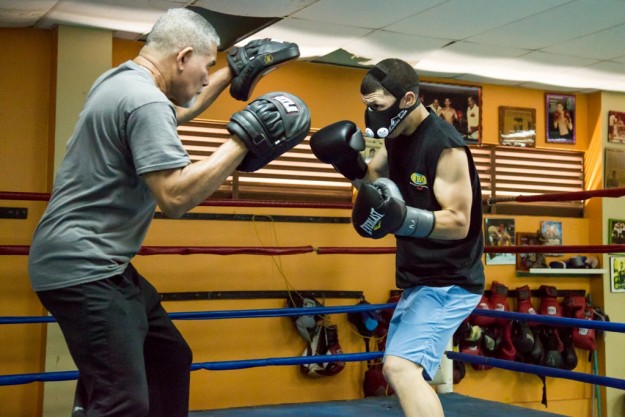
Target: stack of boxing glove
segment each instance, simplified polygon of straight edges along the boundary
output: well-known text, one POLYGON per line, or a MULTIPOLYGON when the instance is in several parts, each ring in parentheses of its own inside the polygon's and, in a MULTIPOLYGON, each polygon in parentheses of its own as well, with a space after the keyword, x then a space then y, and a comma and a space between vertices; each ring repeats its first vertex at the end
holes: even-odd
MULTIPOLYGON (((513 343, 517 351, 517 360, 534 364, 538 364, 542 362, 544 355, 544 350, 538 332, 539 323, 523 320, 514 320, 512 323, 512 337, 513 343)), ((516 288, 516 298, 517 312, 527 314, 538 314, 532 305, 531 296, 531 291, 527 285, 516 288)))
MULTIPOLYGON (((313 356, 338 355, 343 353, 339 343, 338 332, 337 326, 333 324, 326 324, 322 322, 317 324, 311 341, 306 347, 301 356, 313 356)), ((345 366, 345 362, 341 361, 327 361, 325 362, 309 363, 300 365, 300 370, 304 375, 312 377, 334 376, 343 370, 345 366)))
MULTIPOLYGON (((291 316, 298 332, 302 338, 307 344, 301 356, 312 356, 335 355, 342 353, 338 337, 338 329, 336 325, 330 324, 328 319, 324 315, 318 314, 304 314, 297 316, 291 316)), ((300 365, 300 369, 303 374, 311 377, 330 376, 335 375, 343 370, 345 363, 341 361, 312 363, 300 365)), ((305 297, 298 293, 292 292, 287 298, 287 308, 310 308, 323 307, 322 303, 312 297, 305 297)))
MULTIPOLYGON (((560 336, 560 328, 553 325, 546 324, 541 326, 540 335, 545 351, 545 355, 541 365, 557 368, 562 368, 564 364, 564 360, 563 356, 564 350, 564 345, 560 336)), ((540 314, 553 317, 562 317, 562 308, 558 300, 557 289, 553 286, 545 285, 541 285, 539 289, 540 305, 540 314)))
MULTIPOLYGON (((512 340, 512 323, 509 319, 497 318, 493 327, 494 338, 495 342, 494 349, 490 354, 500 359, 509 360, 514 360, 516 356, 516 349, 512 340)), ((494 310, 501 311, 510 311, 510 305, 508 299, 508 288, 504 284, 494 281, 491 286, 491 295, 489 298, 489 303, 494 310)))
MULTIPOLYGON (((566 297, 563 301, 563 310, 566 317, 589 320, 594 320, 595 316, 595 312, 592 306, 588 306, 585 297, 580 295, 573 295, 566 297)), ((596 350, 596 343, 595 330, 586 328, 571 328, 571 339, 574 346, 580 349, 591 351, 596 350)))
MULTIPOLYGON (((465 335, 460 337, 460 349, 462 353, 473 354, 473 355, 494 357, 506 360, 514 360, 516 356, 516 349, 513 343, 513 331, 512 324, 509 319, 495 318, 476 315, 470 315, 468 322, 469 328, 464 322, 459 329, 465 335)), ((488 309, 500 311, 510 311, 508 299, 508 288, 502 283, 495 281, 491 284, 491 293, 489 297, 483 296, 476 309, 488 309)), ((477 370, 485 370, 491 368, 485 366, 472 364, 472 367, 477 370)))
MULTIPOLYGON (((372 362, 368 362, 363 381, 363 391, 365 397, 376 396, 389 396, 394 395, 394 391, 387 382, 383 374, 382 367, 383 365, 381 361, 376 361, 372 362)), ((373 331, 369 331, 365 330, 365 334, 369 334, 377 339, 377 347, 378 351, 384 351, 386 346, 386 339, 390 322, 395 308, 381 310, 376 312, 375 320, 377 321, 377 325, 373 331)), ((386 303, 398 303, 400 294, 391 294, 386 303)))

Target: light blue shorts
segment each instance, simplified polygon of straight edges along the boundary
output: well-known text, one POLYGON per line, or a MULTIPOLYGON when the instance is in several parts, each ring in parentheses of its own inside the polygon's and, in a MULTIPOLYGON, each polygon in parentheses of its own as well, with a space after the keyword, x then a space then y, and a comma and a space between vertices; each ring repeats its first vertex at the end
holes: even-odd
POLYGON ((406 359, 423 367, 425 380, 430 380, 434 377, 449 342, 456 330, 463 321, 476 307, 482 297, 457 286, 437 287, 419 286, 404 290, 394 312, 389 328, 386 345, 385 355, 392 355, 406 359))

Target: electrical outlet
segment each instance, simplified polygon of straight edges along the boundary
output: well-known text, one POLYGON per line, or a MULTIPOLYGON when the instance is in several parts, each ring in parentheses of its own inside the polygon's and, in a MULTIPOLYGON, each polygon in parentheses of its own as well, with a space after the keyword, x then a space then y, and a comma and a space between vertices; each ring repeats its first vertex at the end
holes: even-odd
POLYGON ((28 208, 8 207, 0 207, 0 218, 5 219, 26 219, 28 214, 28 208))

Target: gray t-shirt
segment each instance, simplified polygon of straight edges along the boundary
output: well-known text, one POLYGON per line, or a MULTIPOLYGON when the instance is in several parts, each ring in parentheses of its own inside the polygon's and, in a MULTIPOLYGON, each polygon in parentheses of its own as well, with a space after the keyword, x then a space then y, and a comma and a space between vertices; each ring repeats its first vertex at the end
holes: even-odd
POLYGON ((51 199, 34 235, 29 254, 29 273, 33 289, 39 291, 62 288, 110 277, 122 273, 140 248, 154 213, 156 202, 141 175, 148 172, 183 167, 191 162, 177 134, 175 108, 163 93, 156 87, 151 75, 131 60, 101 75, 91 89, 74 131, 67 145, 67 153, 56 176, 51 199))

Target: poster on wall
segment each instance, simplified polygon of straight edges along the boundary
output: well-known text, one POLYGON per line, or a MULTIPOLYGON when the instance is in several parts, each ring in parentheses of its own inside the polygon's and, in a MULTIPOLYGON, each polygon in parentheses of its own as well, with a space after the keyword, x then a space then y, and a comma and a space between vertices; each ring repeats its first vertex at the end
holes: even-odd
POLYGON ((605 164, 604 181, 605 183, 604 188, 617 188, 625 186, 625 150, 618 149, 606 148, 605 151, 605 164))
MULTIPOLYGON (((558 221, 541 221, 541 232, 545 239, 545 245, 549 245, 558 246, 562 245, 562 223, 558 221)), ((558 253, 546 253, 545 256, 562 256, 562 254, 558 253)))
POLYGON ((421 101, 425 106, 446 121, 454 126, 457 131, 461 134, 467 144, 477 144, 481 143, 481 87, 468 86, 426 82, 421 82, 419 86, 419 93, 421 101))
MULTIPOLYGON (((516 253, 516 270, 524 272, 530 270, 530 268, 547 268, 546 259, 544 253, 516 253)), ((542 245, 546 242, 540 231, 536 233, 519 232, 517 235, 517 246, 527 246, 542 245)))
POLYGON ((501 146, 535 147, 536 133, 536 110, 532 108, 509 107, 499 106, 499 142, 501 146))
POLYGON ((571 95, 551 94, 546 94, 546 142, 549 143, 575 144, 576 140, 575 123, 575 96, 571 95))
MULTIPOLYGON (((485 246, 488 247, 496 247, 515 246, 515 219, 485 218, 484 225, 486 241, 485 246)), ((516 261, 515 253, 486 253, 486 265, 514 265, 516 261)))
POLYGON ((625 143, 625 113, 621 112, 613 111, 608 111, 608 141, 614 143, 625 143))
POLYGON ((617 256, 619 257, 610 257, 610 266, 611 288, 611 292, 625 292, 625 257, 617 256))
POLYGON ((608 219, 608 229, 609 233, 608 238, 608 244, 625 244, 625 220, 619 219, 608 219))

